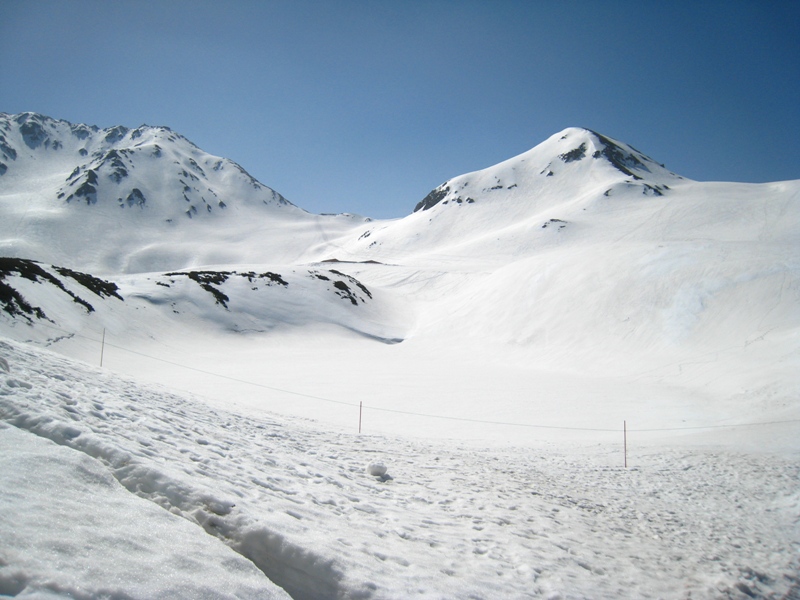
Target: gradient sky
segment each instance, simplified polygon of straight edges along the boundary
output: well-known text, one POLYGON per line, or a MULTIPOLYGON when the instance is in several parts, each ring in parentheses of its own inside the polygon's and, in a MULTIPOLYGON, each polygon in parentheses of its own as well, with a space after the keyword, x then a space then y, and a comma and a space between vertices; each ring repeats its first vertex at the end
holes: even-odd
POLYGON ((493 165, 527 150, 568 126, 583 126, 632 145, 674 171, 691 179, 759 182, 800 178, 800 2, 738 1, 709 2, 603 1, 399 1, 371 0, 182 1, 0 0, 0 113, 32 111, 73 122, 110 126, 168 125, 211 154, 232 158, 259 180, 310 212, 352 212, 379 218, 405 216, 434 187, 453 176, 493 165))

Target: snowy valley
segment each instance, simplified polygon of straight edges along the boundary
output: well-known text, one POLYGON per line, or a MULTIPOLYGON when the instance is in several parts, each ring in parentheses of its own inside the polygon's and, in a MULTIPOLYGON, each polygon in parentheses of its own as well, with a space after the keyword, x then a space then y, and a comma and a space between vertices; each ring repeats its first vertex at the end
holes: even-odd
POLYGON ((210 155, 166 127, 100 129, 26 113, 0 116, 0 551, 0 595, 51 598, 254 598, 800 598, 800 180, 760 184, 690 181, 626 144, 589 130, 571 127, 506 162, 447 180, 423 199, 411 199, 407 217, 382 221, 352 214, 313 216, 225 159, 210 155))

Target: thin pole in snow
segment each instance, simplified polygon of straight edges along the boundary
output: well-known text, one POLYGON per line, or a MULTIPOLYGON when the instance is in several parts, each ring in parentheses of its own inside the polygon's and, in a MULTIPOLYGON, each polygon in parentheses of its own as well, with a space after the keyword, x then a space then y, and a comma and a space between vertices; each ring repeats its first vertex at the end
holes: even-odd
POLYGON ((106 331, 104 327, 102 337, 101 348, 100 367, 104 366, 103 365, 104 349, 105 339, 105 335, 106 331))
POLYGON ((360 401, 359 406, 359 426, 358 430, 359 434, 361 433, 362 423, 362 417, 363 401, 360 401))
POLYGON ((624 467, 627 468, 627 431, 626 422, 624 419, 623 423, 624 443, 624 467))

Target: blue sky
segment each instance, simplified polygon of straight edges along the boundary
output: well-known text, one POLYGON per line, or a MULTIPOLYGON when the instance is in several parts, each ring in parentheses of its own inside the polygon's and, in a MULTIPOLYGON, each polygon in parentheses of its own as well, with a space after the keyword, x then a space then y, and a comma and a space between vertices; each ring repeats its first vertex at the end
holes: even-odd
POLYGON ((36 111, 58 118, 102 126, 168 125, 208 152, 235 160, 259 180, 310 212, 352 212, 379 218, 405 216, 435 186, 456 175, 487 167, 527 150, 568 126, 585 126, 632 145, 674 171, 691 179, 759 182, 800 178, 800 2, 512 1, 228 1, 0 1, 0 112, 36 111))

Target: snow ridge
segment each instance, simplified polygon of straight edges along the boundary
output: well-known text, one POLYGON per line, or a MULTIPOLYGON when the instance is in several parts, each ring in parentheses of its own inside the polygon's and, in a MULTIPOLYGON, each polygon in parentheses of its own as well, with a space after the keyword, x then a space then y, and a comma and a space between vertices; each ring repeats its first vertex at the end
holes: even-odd
POLYGON ((218 270, 182 271, 127 277, 119 284, 62 267, 48 266, 25 259, 0 258, 0 322, 12 327, 24 324, 28 335, 36 339, 50 339, 54 333, 51 325, 70 329, 63 332, 71 334, 84 327, 96 327, 109 318, 133 322, 139 319, 174 321, 201 319, 210 327, 236 332, 265 332, 281 325, 290 324, 297 326, 318 323, 330 323, 375 340, 390 344, 402 342, 408 326, 392 314, 395 300, 378 290, 373 292, 357 279, 334 269, 298 268, 254 271, 218 270), (93 295, 91 303, 85 299, 88 291, 93 295))
POLYGON ((20 317, 30 324, 34 323, 32 317, 47 320, 54 323, 40 306, 34 306, 10 283, 5 279, 16 277, 36 283, 49 283, 68 296, 77 304, 81 305, 89 314, 95 311, 94 306, 70 289, 58 276, 66 277, 100 298, 113 297, 119 300, 124 300, 119 294, 116 284, 96 278, 88 274, 76 272, 66 268, 53 267, 49 270, 34 261, 29 260, 0 257, 0 308, 13 318, 20 317))

